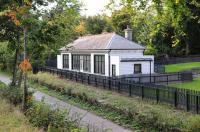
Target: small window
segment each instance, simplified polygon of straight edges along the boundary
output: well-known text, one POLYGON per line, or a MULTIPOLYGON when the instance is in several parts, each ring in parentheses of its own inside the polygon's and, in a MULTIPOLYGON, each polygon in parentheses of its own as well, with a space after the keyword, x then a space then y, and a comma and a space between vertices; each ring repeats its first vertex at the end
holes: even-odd
POLYGON ((141 64, 134 64, 134 74, 138 74, 142 73, 141 68, 141 64))
POLYGON ((112 76, 116 76, 116 65, 113 64, 112 67, 112 76))

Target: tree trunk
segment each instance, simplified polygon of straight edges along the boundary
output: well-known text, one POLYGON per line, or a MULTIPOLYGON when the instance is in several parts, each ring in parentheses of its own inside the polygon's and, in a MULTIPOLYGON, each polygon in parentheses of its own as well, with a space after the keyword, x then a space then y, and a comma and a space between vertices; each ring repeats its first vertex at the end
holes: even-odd
POLYGON ((17 76, 16 78, 17 74, 17 63, 19 50, 20 49, 16 48, 14 62, 13 67, 12 80, 11 86, 12 84, 12 86, 16 86, 16 82, 17 78, 16 80, 17 76))
MULTIPOLYGON (((23 96, 23 100, 22 104, 24 112, 27 108, 27 98, 28 94, 27 83, 27 72, 26 71, 22 71, 24 72, 24 83, 23 96)), ((27 27, 24 27, 24 60, 27 59, 26 53, 27 45, 27 27)))
POLYGON ((186 53, 185 53, 187 57, 190 53, 189 41, 188 43, 188 41, 184 41, 186 42, 186 53))
POLYGON ((20 73, 18 81, 18 86, 20 89, 21 85, 23 76, 23 72, 21 70, 20 73))

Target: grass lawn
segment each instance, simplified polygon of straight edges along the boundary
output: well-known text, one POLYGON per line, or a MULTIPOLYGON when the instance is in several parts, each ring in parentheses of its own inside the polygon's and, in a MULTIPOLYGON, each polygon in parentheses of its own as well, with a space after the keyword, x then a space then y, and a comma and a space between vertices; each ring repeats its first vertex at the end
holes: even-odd
MULTIPOLYGON (((144 129, 150 127, 156 128, 160 130, 167 131, 173 131, 173 128, 177 129, 181 129, 185 131, 189 131, 198 130, 200 131, 200 124, 199 126, 200 116, 196 115, 190 113, 179 110, 174 109, 174 107, 170 105, 165 104, 155 103, 155 101, 145 100, 140 99, 142 98, 135 97, 129 98, 131 97, 124 96, 120 94, 102 89, 96 88, 95 87, 73 82, 66 79, 62 79, 56 76, 46 73, 39 73, 36 75, 31 75, 29 76, 31 80, 37 80, 40 82, 31 85, 35 88, 42 88, 38 90, 45 91, 52 96, 58 97, 61 99, 65 99, 69 101, 70 97, 67 95, 63 95, 59 93, 57 89, 65 89, 69 93, 78 95, 83 97, 80 98, 87 97, 91 100, 97 99, 96 100, 102 103, 98 106, 93 105, 88 107, 84 107, 84 108, 90 110, 91 112, 92 107, 97 110, 92 110, 93 111, 98 114, 103 115, 103 117, 107 118, 119 124, 132 129, 135 130, 142 125, 144 129), (129 119, 123 119, 124 123, 121 123, 122 117, 117 115, 111 117, 109 114, 112 115, 114 110, 125 111, 129 111, 129 119), (139 123, 139 126, 136 126, 129 121, 132 120, 137 123, 139 123), (50 86, 55 88, 55 90, 51 90, 45 86, 50 86), (106 109, 110 107, 107 111, 106 109)), ((83 108, 84 106, 80 104, 79 107, 83 108)), ((80 100, 82 99, 77 99, 80 100)))
POLYGON ((173 64, 167 65, 165 66, 166 70, 166 72, 177 72, 191 69, 196 68, 200 68, 200 62, 193 62, 189 63, 185 63, 173 64))
POLYGON ((193 90, 200 91, 200 77, 198 78, 193 78, 195 79, 191 82, 183 83, 173 84, 171 85, 178 88, 187 89, 193 90))
MULTIPOLYGON (((22 112, 21 112, 19 107, 16 107, 10 104, 0 96, 0 132, 38 132, 42 131, 38 129, 33 127, 28 121, 22 112)), ((4 86, 3 85, 0 81, 0 88, 4 86)))

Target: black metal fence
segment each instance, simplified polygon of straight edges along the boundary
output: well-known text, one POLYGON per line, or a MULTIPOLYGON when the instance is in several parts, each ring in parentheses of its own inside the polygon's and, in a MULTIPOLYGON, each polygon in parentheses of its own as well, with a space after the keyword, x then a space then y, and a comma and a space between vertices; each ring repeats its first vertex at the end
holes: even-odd
POLYGON ((120 79, 118 78, 108 77, 90 74, 66 70, 61 70, 53 68, 47 67, 42 67, 38 69, 40 70, 39 71, 47 72, 61 76, 72 80, 75 81, 90 85, 94 85, 94 86, 114 91, 116 91, 119 93, 131 96, 140 96, 143 100, 144 98, 149 99, 156 100, 157 102, 161 102, 168 103, 173 105, 177 108, 182 108, 187 110, 188 111, 192 111, 198 113, 199 113, 200 105, 200 92, 188 90, 179 89, 172 87, 164 86, 160 85, 146 84, 142 84, 136 83, 133 81, 120 79))
POLYGON ((123 75, 118 77, 122 79, 134 81, 136 83, 145 83, 162 84, 166 84, 168 85, 169 83, 180 82, 185 82, 192 81, 193 79, 192 72, 188 71, 183 72, 172 73, 164 74, 155 74, 149 75, 151 74, 141 75, 123 75))
POLYGON ((156 58, 155 60, 155 64, 165 65, 168 64, 175 64, 180 63, 195 62, 200 62, 200 55, 190 55, 192 56, 178 57, 171 57, 167 59, 168 58, 156 58))

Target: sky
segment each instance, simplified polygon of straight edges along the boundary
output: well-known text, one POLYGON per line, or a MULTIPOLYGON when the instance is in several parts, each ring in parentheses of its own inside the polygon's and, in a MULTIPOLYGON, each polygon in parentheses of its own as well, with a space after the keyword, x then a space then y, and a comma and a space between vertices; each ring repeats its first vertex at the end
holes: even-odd
POLYGON ((89 16, 93 16, 103 12, 103 10, 105 7, 109 2, 109 0, 80 0, 85 6, 84 8, 87 10, 82 10, 81 13, 83 15, 89 16))

